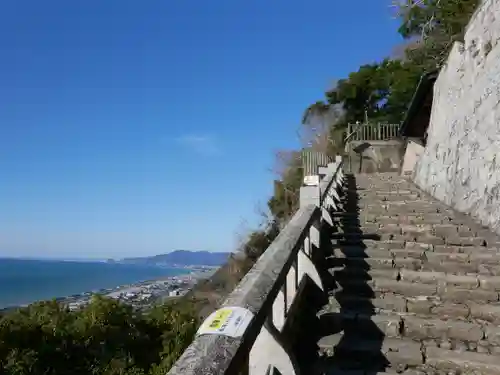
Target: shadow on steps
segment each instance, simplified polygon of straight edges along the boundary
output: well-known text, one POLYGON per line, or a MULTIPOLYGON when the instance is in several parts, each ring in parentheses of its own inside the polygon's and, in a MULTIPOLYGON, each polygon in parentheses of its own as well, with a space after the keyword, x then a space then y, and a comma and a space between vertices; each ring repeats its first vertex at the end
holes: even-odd
POLYGON ((330 237, 326 242, 332 245, 328 249, 324 248, 326 259, 323 266, 333 278, 333 282, 329 286, 330 302, 319 316, 316 327, 316 342, 314 346, 319 353, 315 362, 314 369, 309 368, 308 374, 331 374, 354 370, 361 370, 363 374, 374 374, 384 371, 389 366, 389 362, 382 352, 382 346, 385 335, 370 318, 376 315, 376 310, 371 301, 376 296, 369 282, 371 279, 369 263, 364 259, 368 258, 366 251, 365 239, 380 240, 380 235, 369 233, 365 233, 361 230, 359 200, 356 185, 356 181, 354 175, 346 175, 345 188, 341 198, 341 213, 336 216, 330 237))

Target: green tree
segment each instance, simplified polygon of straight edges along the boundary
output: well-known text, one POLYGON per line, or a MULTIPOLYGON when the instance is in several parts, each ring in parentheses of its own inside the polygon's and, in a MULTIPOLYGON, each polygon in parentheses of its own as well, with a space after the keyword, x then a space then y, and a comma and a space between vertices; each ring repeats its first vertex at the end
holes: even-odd
POLYGON ((417 40, 418 43, 412 43, 412 48, 408 48, 406 52, 408 59, 426 70, 432 70, 441 67, 446 60, 448 53, 455 41, 463 41, 465 29, 472 15, 479 4, 481 0, 412 0, 398 5, 398 13, 401 23, 398 32, 408 40, 417 40))
POLYGON ((91 303, 83 309, 72 312, 55 301, 38 303, 5 315, 0 321, 0 368, 4 375, 18 374, 49 375, 76 374, 137 375, 146 374, 160 364, 166 370, 191 342, 197 325, 196 316, 193 311, 185 306, 170 305, 160 306, 145 314, 133 310, 131 306, 103 297, 95 297, 91 303))
POLYGON ((408 104, 413 94, 414 89, 422 73, 422 69, 411 62, 387 59, 380 62, 361 66, 358 71, 350 73, 348 78, 339 81, 337 86, 326 94, 329 105, 343 105, 345 123, 363 122, 366 117, 372 122, 398 122, 402 120, 408 104))

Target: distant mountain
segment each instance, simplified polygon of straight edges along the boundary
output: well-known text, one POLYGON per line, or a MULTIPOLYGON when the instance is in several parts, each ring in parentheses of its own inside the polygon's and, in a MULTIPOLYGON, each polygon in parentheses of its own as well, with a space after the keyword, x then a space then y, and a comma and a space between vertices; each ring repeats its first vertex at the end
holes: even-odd
POLYGON ((127 258, 117 261, 121 263, 134 264, 145 264, 174 265, 187 266, 191 265, 202 266, 219 266, 225 263, 230 254, 226 252, 191 251, 183 250, 177 250, 172 252, 148 257, 127 258))

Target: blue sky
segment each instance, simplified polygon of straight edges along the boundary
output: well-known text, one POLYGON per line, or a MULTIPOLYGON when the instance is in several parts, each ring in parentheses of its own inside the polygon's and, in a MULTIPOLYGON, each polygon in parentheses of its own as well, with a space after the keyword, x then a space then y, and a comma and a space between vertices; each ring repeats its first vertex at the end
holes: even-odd
POLYGON ((272 189, 273 151, 298 147, 296 132, 304 108, 321 97, 330 84, 363 64, 385 57, 399 41, 396 20, 391 19, 390 2, 381 0, 335 1, 236 0, 186 1, 173 0, 39 1, 4 1, 0 6, 0 202, 0 256, 75 257, 99 258, 157 254, 176 249, 234 250, 235 235, 246 221, 250 226, 257 222, 256 205, 264 205, 272 189))

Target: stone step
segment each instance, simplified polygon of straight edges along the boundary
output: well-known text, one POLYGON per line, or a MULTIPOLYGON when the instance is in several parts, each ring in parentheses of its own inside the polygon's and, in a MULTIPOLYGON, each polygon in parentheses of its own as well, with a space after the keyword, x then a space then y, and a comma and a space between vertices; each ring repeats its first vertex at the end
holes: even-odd
POLYGON ((462 286, 455 286, 451 284, 425 284, 421 282, 400 281, 386 278, 371 279, 373 280, 349 279, 342 280, 337 289, 331 292, 336 296, 349 295, 361 297, 372 298, 382 294, 393 294, 408 298, 418 297, 422 299, 435 298, 441 301, 460 303, 464 303, 468 301, 473 301, 483 303, 499 302, 499 292, 495 290, 478 288, 472 289, 462 286))
POLYGON ((365 271, 353 269, 330 270, 337 284, 337 289, 330 292, 338 298, 345 298, 350 292, 354 298, 372 298, 384 295, 399 295, 403 298, 411 298, 417 296, 423 296, 418 300, 428 300, 432 299, 438 302, 444 302, 449 301, 459 303, 467 303, 467 299, 486 303, 499 301, 500 285, 500 277, 496 276, 453 275, 437 272, 415 271, 403 270, 399 271, 385 270, 373 270, 365 271))
POLYGON ((421 214, 417 213, 409 214, 391 214, 387 212, 381 215, 379 214, 371 214, 362 212, 359 214, 355 214, 364 222, 369 223, 392 224, 397 224, 401 223, 406 224, 441 224, 456 223, 457 219, 453 216, 439 213, 431 213, 421 214))
POLYGON ((404 180, 387 181, 365 180, 356 180, 356 188, 359 190, 375 190, 373 189, 382 190, 394 190, 396 189, 405 190, 418 189, 407 180, 403 181, 404 180))
MULTIPOLYGON (((385 190, 381 189, 374 190, 370 189, 362 190, 357 190, 358 195, 372 195, 376 196, 383 195, 409 195, 416 194, 421 195, 421 193, 416 189, 404 189, 398 188, 400 189, 392 189, 394 190, 388 189, 385 190)), ((354 193, 354 190, 350 190, 353 191, 354 193)))
POLYGON ((360 205, 375 204, 379 202, 411 202, 417 200, 421 198, 420 194, 416 193, 404 193, 380 194, 377 192, 372 192, 374 193, 358 194, 356 199, 360 205))
MULTIPOLYGON (((360 247, 365 248, 372 248, 382 250, 401 249, 405 249, 407 246, 407 242, 403 240, 385 240, 383 241, 366 239, 362 241, 353 241, 357 243, 353 244, 354 245, 344 244, 345 241, 332 241, 331 247, 335 249, 340 248, 360 247)), ((433 247, 428 247, 431 249, 433 247)))
POLYGON ((500 375, 500 356, 461 350, 453 350, 431 346, 422 345, 418 348, 418 344, 403 342, 397 339, 385 341, 381 344, 375 340, 362 342, 356 348, 356 338, 348 339, 340 339, 335 337, 320 340, 322 351, 335 351, 334 357, 321 357, 312 369, 311 374, 332 375, 365 375, 382 374, 391 375, 399 374, 406 375, 438 375, 453 374, 500 375), (352 360, 340 358, 343 354, 352 357, 357 356, 358 360, 352 360), (337 344, 340 348, 336 351, 331 347, 337 344))
POLYGON ((368 246, 364 245, 360 246, 351 245, 343 246, 336 246, 332 248, 332 255, 339 258, 354 257, 371 257, 380 258, 389 257, 395 259, 401 259, 410 258, 424 260, 428 262, 450 262, 484 264, 500 265, 500 251, 495 248, 476 247, 468 246, 464 247, 456 246, 451 246, 443 247, 446 251, 438 251, 440 247, 427 247, 420 244, 411 242, 407 243, 400 241, 400 243, 390 242, 382 242, 381 246, 373 245, 368 246))
POLYGON ((374 270, 393 270, 406 269, 416 271, 425 271, 445 273, 459 275, 478 274, 482 276, 499 276, 500 270, 499 266, 488 264, 482 264, 479 262, 460 262, 452 259, 449 261, 430 261, 427 259, 420 259, 408 257, 397 257, 391 258, 387 256, 383 257, 369 257, 365 258, 361 257, 328 258, 328 266, 331 268, 337 268, 341 267, 349 269, 374 270))
POLYGON ((325 336, 318 341, 318 345, 320 354, 342 358, 362 358, 367 363, 371 362, 386 361, 393 367, 402 366, 410 366, 415 367, 424 364, 424 354, 421 350, 421 344, 411 340, 391 338, 379 339, 369 339, 362 337, 353 335, 333 334, 335 335, 325 336))
POLYGON ((393 182, 381 183, 375 184, 371 182, 367 182, 356 184, 356 186, 352 186, 347 179, 343 187, 344 190, 348 192, 355 192, 357 193, 373 191, 375 190, 380 191, 395 191, 393 190, 423 192, 420 190, 408 181, 393 182))
POLYGON ((365 214, 382 215, 386 216, 389 215, 400 215, 423 214, 440 214, 450 216, 454 216, 454 211, 448 208, 442 207, 437 207, 436 205, 422 201, 412 201, 414 202, 405 201, 397 202, 393 201, 389 203, 385 202, 380 202, 376 203, 368 202, 359 203, 355 205, 351 204, 351 208, 357 208, 365 214))
MULTIPOLYGON (((336 258, 338 257, 327 258, 328 265, 332 268, 338 268, 340 267, 348 269, 373 270, 393 270, 401 268, 409 268, 413 270, 421 270, 424 266, 421 260, 408 258, 404 258, 396 259, 389 256, 374 258, 376 257, 354 257, 336 258)), ((441 270, 444 266, 441 264, 425 264, 426 268, 435 268, 441 270)), ((467 264, 467 269, 463 272, 467 272, 473 267, 467 264)), ((457 268, 462 264, 458 263, 453 269, 457 268)))
POLYGON ((327 356, 317 359, 312 367, 304 373, 308 375, 394 375, 398 374, 409 375, 428 375, 429 373, 418 372, 416 369, 407 369, 403 366, 390 368, 388 362, 382 358, 378 361, 374 362, 361 361, 358 359, 326 357, 327 356))
MULTIPOLYGON (((479 256, 483 254, 486 256, 493 254, 500 254, 500 248, 496 247, 482 246, 456 245, 448 244, 432 244, 420 242, 412 241, 406 241, 404 244, 404 248, 409 249, 422 249, 436 253, 463 254, 475 255, 479 256)), ((375 241, 367 243, 366 239, 364 243, 370 246, 377 246, 375 241)), ((402 241, 397 242, 401 243, 402 241)))
POLYGON ((435 271, 410 270, 406 269, 382 268, 379 269, 375 268, 365 269, 361 267, 335 267, 328 270, 338 283, 360 283, 373 279, 376 285, 379 278, 381 283, 387 280, 436 285, 440 288, 444 288, 449 286, 470 289, 478 289, 488 291, 500 292, 500 276, 481 275, 473 274, 452 274, 443 272, 435 271))
POLYGON ((362 222, 358 220, 354 221, 341 221, 336 223, 338 233, 351 233, 355 232, 360 233, 374 233, 376 232, 402 235, 418 235, 427 234, 428 236, 449 237, 473 237, 480 236, 477 232, 468 227, 462 225, 452 224, 436 224, 420 223, 416 224, 400 223, 392 223, 362 222))
POLYGON ((445 320, 437 318, 419 317, 412 314, 385 312, 373 313, 359 312, 355 310, 341 309, 337 312, 327 312, 319 314, 321 332, 341 332, 345 335, 367 338, 404 338, 416 341, 427 341, 434 340, 434 344, 439 345, 450 340, 456 345, 469 350, 473 347, 486 346, 490 352, 495 346, 499 350, 500 327, 490 324, 449 319, 445 320), (467 346, 473 342, 477 344, 473 346, 467 346))
POLYGON ((372 233, 361 233, 357 232, 343 233, 332 233, 330 236, 331 239, 340 241, 345 244, 361 244, 367 240, 372 240, 385 241, 390 240, 394 241, 417 242, 435 245, 469 246, 479 247, 480 246, 488 247, 488 242, 486 238, 482 237, 440 237, 427 233, 412 233, 400 234, 388 233, 381 231, 372 233))
MULTIPOLYGON (((365 258, 369 258, 373 257, 378 258, 412 258, 421 259, 427 251, 423 250, 415 250, 403 248, 404 249, 387 249, 376 247, 350 246, 346 246, 340 247, 333 248, 333 256, 339 258, 357 257, 365 258)), ((468 255, 464 254, 461 256, 468 258, 468 255)), ((445 256, 451 256, 447 253, 444 253, 445 256)), ((428 253, 432 253, 429 250, 428 253)))
POLYGON ((500 256, 497 252, 481 254, 480 253, 466 254, 452 254, 406 249, 402 249, 382 250, 370 248, 360 248, 352 246, 347 246, 332 249, 332 256, 326 258, 326 262, 330 268, 338 268, 340 267, 357 270, 356 269, 366 270, 405 269, 417 271, 427 271, 458 275, 465 275, 476 274, 482 277, 496 277, 500 276, 500 267, 498 267, 500 256))
POLYGON ((419 296, 415 294, 412 296, 406 296, 401 294, 389 292, 377 292, 373 291, 370 295, 357 295, 345 293, 342 289, 333 293, 329 300, 329 304, 324 307, 322 312, 338 312, 341 310, 353 311, 364 314, 370 314, 382 312, 410 313, 423 318, 434 318, 438 316, 443 319, 448 319, 465 320, 491 323, 496 325, 500 325, 500 302, 475 301, 471 299, 463 298, 459 300, 447 299, 443 299, 438 296, 419 296))
POLYGON ((434 369, 443 373, 481 374, 482 375, 500 375, 500 356, 480 353, 468 352, 460 352, 434 347, 425 348, 425 368, 434 369))

